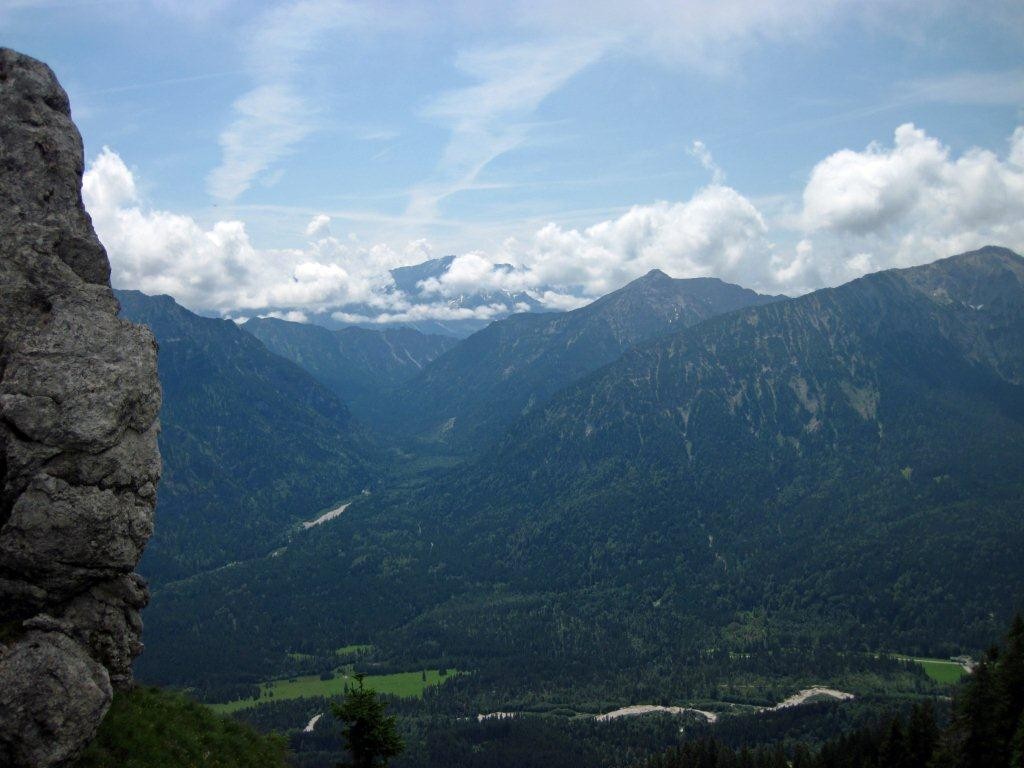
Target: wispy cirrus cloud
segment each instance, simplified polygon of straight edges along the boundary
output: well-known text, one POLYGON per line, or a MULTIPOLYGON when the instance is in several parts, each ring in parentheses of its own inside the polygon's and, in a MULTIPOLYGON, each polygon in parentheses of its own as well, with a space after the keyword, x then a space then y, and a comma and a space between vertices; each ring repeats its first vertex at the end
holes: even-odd
POLYGON ((724 182, 725 176, 724 172, 721 168, 715 161, 710 151, 702 140, 694 140, 691 146, 688 150, 688 154, 699 162, 703 168, 711 174, 713 184, 718 185, 724 182))
POLYGON ((734 70, 743 54, 760 42, 812 34, 843 11, 856 5, 840 0, 796 0, 783 4, 746 0, 697 0, 685 3, 647 0, 626 4, 594 0, 582 14, 576 3, 522 1, 505 6, 502 21, 526 37, 527 42, 460 51, 454 62, 456 69, 474 81, 471 85, 447 91, 432 100, 421 110, 420 116, 449 128, 450 136, 434 175, 411 188, 407 214, 421 221, 436 217, 440 203, 457 193, 487 188, 480 180, 485 169, 498 158, 527 144, 539 127, 532 116, 539 106, 583 70, 614 54, 651 59, 670 66, 722 73, 734 70))
POLYGON ((208 192, 217 199, 228 201, 233 200, 246 191, 257 177, 289 153, 294 145, 309 135, 314 129, 314 112, 307 102, 286 83, 273 83, 260 86, 246 93, 233 104, 236 119, 221 133, 219 141, 222 151, 222 163, 210 173, 207 182, 208 192))
POLYGON ((926 101, 950 104, 992 106, 1015 106, 1024 107, 1024 68, 1003 71, 973 72, 959 72, 937 77, 913 80, 902 83, 897 89, 898 96, 905 102, 926 101))
POLYGON ((207 191, 220 201, 233 201, 319 127, 318 109, 302 86, 302 70, 307 58, 343 31, 369 33, 410 22, 410 14, 389 13, 386 5, 336 0, 301 0, 273 8, 259 17, 245 32, 244 59, 246 68, 254 82, 253 87, 235 101, 232 107, 234 118, 220 134, 222 161, 207 177, 207 191))
POLYGON ((616 0, 593 0, 587 3, 585 13, 581 13, 578 3, 519 0, 516 14, 522 27, 545 31, 558 30, 562 33, 579 35, 612 34, 622 50, 630 55, 656 59, 661 62, 719 74, 734 70, 744 54, 760 43, 813 35, 843 11, 858 12, 861 4, 847 0, 789 0, 783 3, 760 0, 637 0, 627 3, 616 0))
MULTIPOLYGON (((494 11, 482 25, 489 33, 506 26, 518 42, 461 48, 455 55, 454 68, 472 81, 469 85, 444 91, 421 107, 418 116, 448 128, 451 134, 433 174, 410 187, 407 213, 412 220, 428 221, 436 217, 440 203, 459 192, 489 188, 481 183, 482 173, 494 160, 528 143, 538 127, 532 116, 541 103, 587 67, 613 53, 657 60, 664 64, 720 73, 734 70, 747 51, 762 42, 812 35, 841 16, 859 15, 858 4, 837 0, 796 0, 783 4, 744 0, 695 0, 685 3, 645 0, 627 5, 595 0, 582 15, 575 3, 522 1, 494 11)), ((234 120, 221 131, 222 163, 209 174, 207 190, 221 201, 235 200, 321 126, 314 101, 303 86, 302 68, 313 54, 345 32, 373 33, 401 28, 436 28, 436 8, 410 1, 398 7, 355 0, 299 0, 270 9, 247 28, 244 56, 255 85, 233 103, 234 120)), ((456 5, 445 10, 446 22, 455 29, 477 17, 470 9, 456 5)), ((372 139, 393 138, 388 129, 372 139)))
POLYGON ((602 56, 608 48, 608 40, 593 38, 526 43, 466 51, 458 55, 455 64, 459 71, 476 81, 471 85, 447 91, 429 102, 421 111, 422 117, 449 127, 451 134, 434 176, 411 189, 407 213, 415 218, 428 219, 435 216, 439 202, 454 194, 477 187, 481 173, 487 165, 500 156, 522 145, 529 137, 531 116, 541 103, 573 77, 602 56))

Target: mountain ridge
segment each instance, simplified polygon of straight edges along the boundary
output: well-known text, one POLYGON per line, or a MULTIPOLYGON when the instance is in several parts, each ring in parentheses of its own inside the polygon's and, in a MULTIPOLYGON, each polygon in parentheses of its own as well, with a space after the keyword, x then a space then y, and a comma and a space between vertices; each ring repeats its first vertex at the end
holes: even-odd
MULTIPOLYGON (((712 370, 727 343, 739 354, 744 343, 757 352, 751 333, 768 318, 777 320, 789 316, 820 333, 822 338, 796 341, 827 347, 837 340, 824 338, 830 323, 844 323, 859 334, 878 334, 900 300, 896 293, 911 291, 929 301, 916 309, 927 316, 928 310, 941 308, 946 313, 934 319, 964 357, 977 357, 977 343, 987 340, 977 318, 987 315, 972 302, 993 294, 1006 294, 1006 276, 1015 276, 1018 288, 1017 303, 1008 308, 996 306, 1006 327, 996 338, 1010 351, 997 357, 985 344, 982 348, 994 370, 1011 383, 1019 380, 1024 364, 1016 339, 1024 343, 1024 324, 1016 318, 1020 315, 1020 286, 1024 284, 1024 259, 1008 250, 983 249, 918 267, 874 273, 836 288, 824 289, 778 304, 746 309, 734 315, 713 318, 695 328, 683 329, 628 351, 622 358, 572 388, 576 393, 562 392, 561 403, 576 398, 588 402, 592 412, 597 409, 592 396, 582 392, 600 378, 643 383, 651 380, 651 370, 659 366, 661 358, 675 358, 673 371, 679 368, 678 360, 691 353, 701 356, 691 364, 701 370, 712 370), (959 300, 949 295, 950 273, 970 264, 986 268, 1005 267, 992 273, 981 294, 976 285, 959 300), (859 312, 859 320, 837 317, 838 302, 849 296, 858 298, 860 306, 850 308, 849 313, 859 312), (954 335, 949 327, 953 322, 969 322, 970 328, 954 335)), ((854 411, 874 412, 871 390, 861 390, 851 377, 849 391, 840 398, 827 397, 827 401, 845 400, 854 411)), ((810 416, 804 426, 811 425, 816 394, 812 382, 803 381, 803 391, 792 391, 792 401, 810 416)), ((627 410, 629 389, 615 389, 616 409, 607 402, 609 414, 627 410)), ((906 348, 905 337, 890 340, 897 348, 890 351, 894 360, 901 354, 920 354, 906 348)), ((548 410, 564 407, 566 412, 581 413, 570 406, 553 403, 548 410)), ((581 431, 592 437, 597 427, 589 422, 581 431)), ((918 331, 910 322, 901 329, 907 335, 918 331)), ((505 441, 512 445, 518 438, 510 435, 505 441)), ((756 374, 763 379, 767 369, 756 374)))
POLYGON ((423 371, 398 390, 396 399, 406 407, 388 413, 391 426, 402 420, 399 430, 422 439, 448 441, 459 450, 478 447, 494 440, 516 416, 538 406, 555 392, 580 377, 608 363, 634 345, 678 326, 692 325, 715 315, 751 305, 779 300, 712 278, 674 279, 657 269, 584 307, 564 313, 521 313, 493 323, 428 364, 423 371))

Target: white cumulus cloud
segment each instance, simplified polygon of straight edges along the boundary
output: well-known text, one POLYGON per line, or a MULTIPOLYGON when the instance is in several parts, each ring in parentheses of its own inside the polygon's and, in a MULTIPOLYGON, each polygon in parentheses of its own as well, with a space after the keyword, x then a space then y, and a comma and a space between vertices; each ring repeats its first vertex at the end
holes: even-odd
POLYGON ((704 145, 696 141, 691 152, 712 172, 712 182, 684 200, 635 205, 620 215, 578 229, 552 221, 528 235, 508 239, 490 251, 469 251, 456 256, 445 274, 423 280, 409 296, 397 290, 387 270, 432 259, 435 249, 423 238, 399 248, 334 237, 328 213, 314 215, 304 231, 308 241, 301 248, 269 250, 254 246, 242 221, 218 221, 206 226, 187 216, 145 207, 132 173, 117 154, 105 148, 90 165, 83 182, 84 199, 110 255, 114 285, 170 294, 192 309, 228 314, 267 314, 297 318, 325 312, 344 322, 413 322, 425 320, 493 319, 510 311, 510 295, 525 295, 551 309, 571 309, 658 268, 677 278, 712 276, 762 291, 794 294, 842 282, 879 269, 919 264, 991 243, 1024 252, 1024 127, 1016 128, 1003 152, 973 148, 958 154, 918 127, 906 123, 896 128, 891 146, 876 142, 860 150, 842 149, 817 162, 790 214, 768 219, 751 199, 721 182, 723 176, 704 145), (480 306, 466 306, 461 297, 482 293, 488 296, 480 306))
POLYGON ((815 165, 803 193, 802 208, 798 224, 816 243, 815 252, 821 255, 816 264, 825 282, 833 283, 872 269, 919 264, 991 243, 1024 251, 1024 128, 1016 128, 1004 157, 988 149, 972 148, 957 156, 938 139, 909 123, 897 127, 892 146, 873 143, 860 152, 844 148, 815 165))
POLYGON ((258 316, 261 318, 274 318, 291 322, 300 323, 309 323, 309 317, 306 313, 300 310, 278 311, 275 310, 258 316))
POLYGON ((110 256, 114 286, 138 289, 150 294, 167 293, 194 310, 224 313, 245 309, 282 308, 318 311, 344 303, 379 303, 390 280, 386 268, 402 262, 403 256, 381 246, 362 248, 328 237, 319 239, 305 249, 265 250, 254 247, 242 221, 218 221, 205 228, 189 216, 148 209, 139 198, 132 172, 115 152, 105 147, 90 165, 83 178, 83 197, 99 236, 110 256))
POLYGON ((685 202, 662 202, 634 207, 618 218, 601 222, 582 230, 564 228, 552 222, 536 233, 525 254, 526 261, 538 284, 566 287, 579 286, 586 295, 596 296, 615 289, 657 267, 676 277, 713 276, 747 285, 772 285, 775 281, 770 260, 771 252, 765 220, 753 203, 732 188, 712 184, 700 190, 685 202))

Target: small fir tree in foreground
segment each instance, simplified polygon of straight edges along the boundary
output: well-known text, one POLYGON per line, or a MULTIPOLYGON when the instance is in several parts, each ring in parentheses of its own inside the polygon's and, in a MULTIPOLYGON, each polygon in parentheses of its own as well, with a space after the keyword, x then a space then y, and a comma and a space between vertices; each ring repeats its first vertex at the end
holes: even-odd
POLYGON ((397 732, 395 716, 386 714, 386 705, 373 689, 364 687, 364 674, 356 674, 357 686, 349 689, 341 702, 332 704, 332 711, 335 717, 344 724, 343 735, 351 758, 351 762, 339 764, 345 768, 374 768, 387 765, 388 760, 404 751, 404 744, 397 732))

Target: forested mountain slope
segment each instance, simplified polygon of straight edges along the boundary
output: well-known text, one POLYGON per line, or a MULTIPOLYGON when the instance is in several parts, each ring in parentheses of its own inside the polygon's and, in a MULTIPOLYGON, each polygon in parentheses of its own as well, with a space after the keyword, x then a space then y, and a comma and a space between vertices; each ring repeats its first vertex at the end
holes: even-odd
POLYGON ((711 278, 676 280, 657 270, 580 309, 563 313, 523 313, 491 324, 433 362, 401 388, 381 417, 398 432, 450 443, 458 449, 476 448, 494 441, 512 420, 546 402, 558 390, 619 357, 625 350, 674 328, 687 327, 713 316, 777 299, 711 278))
MULTIPOLYGON (((560 394, 550 405, 520 422, 491 461, 500 467, 520 468, 534 480, 548 475, 560 483, 569 474, 584 486, 600 483, 600 462, 659 467, 704 485, 727 473, 730 487, 751 480, 733 461, 748 454, 761 466, 780 470, 794 462, 817 463, 829 453, 866 447, 889 452, 915 447, 922 429, 953 437, 952 422, 963 418, 968 437, 988 417, 1015 425, 1022 414, 1021 387, 1024 382, 1024 261, 1003 249, 986 249, 911 269, 874 274, 840 287, 722 317, 638 348, 599 373, 560 394)), ((955 441, 934 446, 935 450, 957 458, 963 446, 955 441)))
POLYGON ((352 407, 370 397, 377 397, 382 389, 400 385, 418 373, 424 366, 457 343, 454 337, 422 333, 410 328, 375 330, 354 327, 332 330, 313 324, 297 323, 271 318, 253 318, 241 326, 262 342, 271 351, 299 365, 338 395, 341 400, 352 407))
POLYGON ((710 676, 815 663, 810 648, 852 652, 894 650, 944 656, 987 643, 1024 595, 1022 503, 1024 492, 1024 261, 1006 250, 987 249, 911 270, 886 272, 803 297, 734 312, 641 345, 517 421, 504 441, 474 464, 418 487, 397 487, 358 502, 338 521, 295 539, 284 554, 155 593, 148 619, 155 638, 142 662, 152 679, 184 682, 182 659, 189 658, 193 676, 215 675, 229 663, 242 674, 284 668, 288 652, 322 655, 345 643, 369 642, 392 664, 442 663, 478 671, 467 685, 518 696, 525 690, 633 690, 635 696, 708 689, 710 676))
POLYGON ((481 497, 496 500, 474 518, 476 530, 503 530, 516 544, 505 560, 511 573, 524 551, 530 553, 531 571, 559 581, 618 579, 625 562, 670 589, 673 558, 693 577, 752 590, 761 604, 777 600, 779 583, 792 579, 791 598, 811 606, 842 606, 869 626, 882 620, 890 632, 907 631, 907 641, 948 635, 950 626, 984 633, 985 607, 1016 599, 1024 572, 1008 543, 1024 544, 1021 516, 1024 451, 1024 260, 1007 250, 987 249, 917 268, 872 275, 839 288, 722 317, 640 348, 559 396, 546 408, 522 420, 484 463, 481 497), (518 518, 509 513, 509 502, 532 500, 518 518))
POLYGON ((501 558, 487 557, 513 573, 529 552, 529 574, 544 574, 546 585, 625 581, 660 598, 693 583, 731 592, 749 607, 786 604, 849 616, 850 632, 909 646, 932 639, 983 638, 992 606, 1010 610, 1024 587, 1024 567, 1013 553, 1023 543, 1024 444, 1024 260, 1007 250, 987 249, 917 268, 872 275, 838 288, 721 317, 632 351, 606 369, 560 394, 543 410, 522 420, 488 459, 473 527, 516 542, 501 558))
POLYGON ((150 326, 159 343, 159 373, 164 395, 160 444, 165 472, 159 489, 157 529, 143 560, 143 573, 158 580, 176 578, 250 556, 263 555, 284 537, 288 525, 311 517, 324 507, 365 488, 372 476, 366 456, 372 453, 368 439, 354 425, 345 404, 301 368, 267 350, 261 342, 229 321, 196 316, 166 296, 151 297, 135 291, 118 291, 124 317, 150 326))

